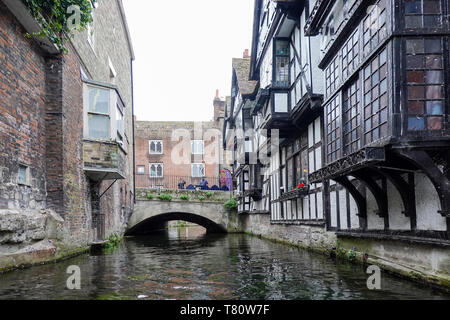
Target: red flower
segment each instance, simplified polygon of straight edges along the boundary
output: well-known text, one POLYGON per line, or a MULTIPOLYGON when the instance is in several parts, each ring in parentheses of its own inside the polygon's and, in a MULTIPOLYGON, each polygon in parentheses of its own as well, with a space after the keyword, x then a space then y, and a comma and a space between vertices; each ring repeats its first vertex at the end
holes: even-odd
POLYGON ((305 185, 303 184, 299 184, 299 186, 297 188, 299 189, 305 187, 305 185))

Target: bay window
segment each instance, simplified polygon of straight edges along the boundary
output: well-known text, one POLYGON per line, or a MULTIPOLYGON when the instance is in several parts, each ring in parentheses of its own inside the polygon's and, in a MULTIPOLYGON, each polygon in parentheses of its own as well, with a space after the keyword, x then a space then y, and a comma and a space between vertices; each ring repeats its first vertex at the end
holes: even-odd
POLYGON ((125 148, 124 142, 125 132, 124 123, 125 107, 116 87, 108 84, 103 84, 85 79, 84 88, 84 138, 94 140, 116 141, 121 142, 122 148, 125 148))
POLYGON ((439 130, 444 129, 444 78, 443 49, 443 43, 441 38, 412 38, 406 40, 406 82, 408 119, 407 128, 410 131, 439 130))
POLYGON ((105 139, 110 139, 110 109, 109 107, 110 103, 109 90, 102 89, 94 87, 88 87, 89 95, 89 105, 88 118, 89 136, 90 138, 105 139))
POLYGON ((429 29, 438 28, 442 27, 442 5, 440 0, 404 0, 405 27, 409 29, 417 29, 422 28, 429 29))

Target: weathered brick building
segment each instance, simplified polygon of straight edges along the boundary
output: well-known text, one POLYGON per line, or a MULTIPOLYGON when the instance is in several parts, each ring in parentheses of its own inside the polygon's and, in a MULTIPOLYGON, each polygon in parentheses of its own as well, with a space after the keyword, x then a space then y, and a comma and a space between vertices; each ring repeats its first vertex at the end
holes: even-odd
POLYGON ((141 121, 135 121, 136 159, 136 187, 152 187, 177 188, 180 181, 184 180, 186 183, 185 187, 198 185, 203 177, 207 179, 210 187, 216 186, 220 188, 219 174, 221 169, 226 167, 223 151, 221 147, 223 127, 226 103, 226 99, 220 99, 218 91, 214 100, 214 120, 207 122, 194 122, 172 121, 163 122, 141 121))
POLYGON ((132 64, 134 54, 121 0, 98 0, 93 8, 93 21, 89 26, 89 31, 78 32, 65 44, 70 52, 63 54, 47 39, 27 39, 24 34, 36 32, 40 28, 22 1, 4 0, 0 2, 0 117, 0 270, 28 263, 33 263, 57 258, 82 249, 112 233, 121 233, 127 218, 133 209, 134 197, 133 164, 133 119, 132 64), (22 252, 41 252, 33 256, 22 252))

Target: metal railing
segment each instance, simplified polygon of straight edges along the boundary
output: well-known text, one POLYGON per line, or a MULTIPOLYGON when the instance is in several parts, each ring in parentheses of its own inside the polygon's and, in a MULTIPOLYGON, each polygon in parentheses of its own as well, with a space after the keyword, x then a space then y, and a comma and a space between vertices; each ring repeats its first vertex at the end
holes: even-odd
POLYGON ((219 177, 200 177, 178 176, 151 177, 147 175, 136 175, 136 188, 145 188, 156 189, 158 188, 174 190, 179 189, 195 190, 197 189, 217 191, 230 191, 226 188, 226 184, 221 183, 219 177), (208 183, 206 188, 202 183, 202 179, 206 180, 208 183))

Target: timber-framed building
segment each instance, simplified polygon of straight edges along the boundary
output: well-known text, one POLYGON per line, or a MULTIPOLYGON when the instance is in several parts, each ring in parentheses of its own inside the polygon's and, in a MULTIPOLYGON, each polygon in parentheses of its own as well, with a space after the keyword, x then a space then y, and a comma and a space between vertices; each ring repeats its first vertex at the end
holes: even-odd
POLYGON ((250 95, 239 95, 239 81, 233 81, 234 112, 227 118, 225 132, 243 125, 245 138, 231 140, 232 134, 224 134, 226 146, 234 145, 234 174, 237 182, 240 214, 248 216, 248 226, 270 237, 278 233, 294 242, 310 247, 355 249, 360 257, 400 273, 442 284, 449 276, 450 214, 450 184, 449 107, 447 101, 450 97, 449 82, 449 36, 448 1, 409 1, 405 0, 351 1, 295 1, 255 0, 252 52, 247 81, 257 86, 250 95), (255 221, 268 223, 266 227, 254 227, 255 221), (262 214, 270 215, 270 219, 252 218, 262 214), (318 241, 312 235, 323 230, 318 241), (253 135, 246 132, 251 127, 253 135))

